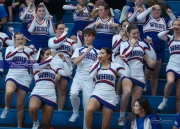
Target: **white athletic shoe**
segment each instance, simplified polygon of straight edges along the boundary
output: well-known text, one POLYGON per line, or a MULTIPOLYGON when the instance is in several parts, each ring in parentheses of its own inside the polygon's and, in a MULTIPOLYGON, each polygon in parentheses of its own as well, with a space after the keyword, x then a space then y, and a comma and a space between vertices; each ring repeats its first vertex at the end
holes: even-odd
POLYGON ((76 120, 79 116, 79 112, 77 113, 73 113, 71 117, 69 119, 70 122, 75 122, 76 120))
POLYGON ((118 121, 118 125, 120 126, 124 126, 124 119, 126 118, 119 118, 118 121))
POLYGON ((10 111, 10 109, 4 109, 2 112, 1 117, 2 119, 6 118, 7 115, 10 111))
POLYGON ((32 129, 38 129, 39 125, 40 127, 39 121, 35 122, 33 122, 33 126, 32 129))
POLYGON ((167 104, 168 103, 161 102, 159 106, 158 105, 158 109, 163 110, 165 106, 166 108, 167 104))

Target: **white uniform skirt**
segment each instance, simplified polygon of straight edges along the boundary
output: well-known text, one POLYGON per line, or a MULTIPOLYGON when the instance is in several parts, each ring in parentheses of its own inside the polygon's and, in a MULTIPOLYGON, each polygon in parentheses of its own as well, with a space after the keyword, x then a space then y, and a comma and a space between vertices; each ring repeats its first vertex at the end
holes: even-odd
POLYGON ((129 79, 135 84, 143 88, 145 87, 145 77, 143 69, 139 68, 131 68, 131 77, 129 79))
POLYGON ((58 107, 57 106, 57 101, 55 89, 51 88, 53 89, 44 89, 36 88, 36 85, 31 93, 30 98, 33 96, 35 96, 40 99, 43 103, 44 104, 46 104, 54 108, 58 107))
MULTIPOLYGON (((116 106, 116 95, 115 90, 107 90, 97 89, 96 86, 91 95, 91 98, 95 98, 104 106, 114 111, 116 106)), ((112 89, 114 89, 113 87, 112 89)))
POLYGON ((22 68, 18 69, 14 69, 10 68, 7 74, 5 81, 8 82, 6 81, 11 81, 15 83, 16 85, 16 86, 25 91, 28 92, 30 83, 31 83, 31 78, 29 74, 27 69, 20 69, 22 68))
POLYGON ((179 66, 176 66, 174 65, 170 62, 169 61, 166 67, 166 74, 169 72, 175 73, 173 74, 178 78, 180 78, 180 70, 179 66))

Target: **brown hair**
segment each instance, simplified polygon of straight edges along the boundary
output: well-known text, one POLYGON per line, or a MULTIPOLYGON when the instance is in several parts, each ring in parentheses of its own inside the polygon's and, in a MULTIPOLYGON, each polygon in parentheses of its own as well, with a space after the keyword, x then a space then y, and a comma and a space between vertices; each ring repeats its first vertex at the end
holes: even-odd
POLYGON ((105 11, 109 10, 109 11, 108 15, 112 17, 111 10, 110 11, 110 7, 107 3, 103 3, 99 6, 103 6, 105 11))
POLYGON ((158 4, 156 5, 160 5, 160 0, 146 0, 146 4, 151 7, 152 6, 158 4))
POLYGON ((139 28, 134 24, 130 24, 127 28, 127 32, 130 33, 132 31, 130 30, 137 29, 139 28))
POLYGON ((45 9, 43 5, 40 5, 36 6, 36 13, 39 8, 44 8, 45 9))
POLYGON ((14 39, 16 39, 16 35, 23 35, 23 36, 25 35, 21 32, 16 32, 14 35, 14 39))
POLYGON ((83 30, 82 35, 84 38, 84 35, 92 35, 96 37, 97 33, 96 32, 93 28, 87 28, 83 30))

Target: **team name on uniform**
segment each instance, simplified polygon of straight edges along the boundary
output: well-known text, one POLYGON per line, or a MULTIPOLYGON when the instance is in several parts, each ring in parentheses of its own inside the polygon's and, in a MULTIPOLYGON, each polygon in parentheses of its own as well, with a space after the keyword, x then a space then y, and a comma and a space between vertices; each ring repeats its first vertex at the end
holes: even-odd
POLYGON ((159 24, 154 22, 150 22, 150 27, 156 27, 157 28, 166 29, 166 26, 163 24, 159 24))
POLYGON ((174 46, 170 46, 171 53, 173 51, 180 50, 180 45, 172 45, 174 46))
POLYGON ((36 26, 34 29, 34 31, 37 31, 48 32, 48 27, 44 27, 36 26))
POLYGON ((76 12, 77 17, 89 17, 90 16, 89 13, 85 12, 81 13, 80 12, 76 12))
POLYGON ((108 24, 102 24, 99 28, 97 25, 97 28, 107 29, 111 29, 110 28, 108 24))
POLYGON ((31 14, 26 14, 26 19, 30 19, 31 20, 33 15, 31 14))
POLYGON ((54 81, 55 77, 55 74, 48 72, 43 72, 38 74, 39 79, 46 78, 52 78, 54 81))
POLYGON ((108 80, 113 81, 114 80, 114 76, 110 74, 100 74, 96 76, 96 79, 99 80, 108 80))
POLYGON ((0 41, 0 48, 2 48, 3 43, 0 41))
POLYGON ((27 62, 27 58, 21 56, 17 56, 13 58, 13 62, 27 62))
MULTIPOLYGON (((84 58, 88 59, 92 59, 92 60, 96 61, 97 57, 97 55, 92 53, 88 53, 84 58)), ((80 57, 83 53, 84 55, 84 52, 79 52, 80 57)))
POLYGON ((144 52, 136 50, 134 50, 133 52, 132 50, 130 57, 135 56, 142 56, 140 57, 144 56, 144 52))
POLYGON ((60 47, 55 50, 57 51, 62 50, 71 51, 71 47, 67 45, 61 45, 60 47))

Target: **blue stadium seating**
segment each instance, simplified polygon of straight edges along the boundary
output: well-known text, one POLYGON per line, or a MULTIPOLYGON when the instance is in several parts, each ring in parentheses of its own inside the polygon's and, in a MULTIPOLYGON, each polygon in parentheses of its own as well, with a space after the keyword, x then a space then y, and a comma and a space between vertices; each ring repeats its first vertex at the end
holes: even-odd
MULTIPOLYGON (((161 101, 163 97, 164 87, 166 83, 166 73, 165 73, 167 62, 168 64, 169 56, 169 52, 166 44, 165 56, 163 64, 160 72, 159 79, 158 96, 151 96, 150 81, 148 81, 147 86, 147 91, 143 93, 143 97, 147 98, 149 101, 153 110, 156 111, 161 119, 162 127, 162 129, 171 129, 176 115, 176 108, 175 104, 176 100, 175 96, 176 90, 175 84, 174 83, 173 89, 169 98, 168 105, 163 111, 158 110, 157 107, 158 105, 161 101)), ((51 123, 51 125, 56 126, 81 126, 82 128, 83 122, 83 117, 82 104, 81 102, 80 109, 80 116, 77 120, 76 122, 72 123, 68 121, 68 120, 72 113, 72 107, 69 98, 69 92, 73 77, 72 78, 68 85, 67 91, 67 95, 65 109, 66 110, 62 111, 55 110, 51 123)), ((6 119, 0 119, 0 128, 9 129, 15 129, 15 127, 11 127, 12 125, 17 124, 17 111, 15 107, 16 105, 16 93, 15 93, 12 100, 11 104, 12 108, 6 119), (1 127, 1 124, 5 124, 8 126, 4 127, 1 127)), ((33 123, 31 118, 30 117, 27 107, 28 107, 29 99, 30 94, 35 84, 33 80, 30 86, 30 90, 26 98, 25 103, 25 108, 26 108, 25 112, 24 125, 26 126, 31 125, 28 127, 31 127, 32 123, 33 123)), ((5 90, 5 79, 7 71, 7 69, 4 70, 4 75, 1 81, 0 82, 0 96, 1 100, 0 103, 1 109, 0 107, 0 112, 2 111, 4 106, 5 90)), ((65 16, 64 14, 63 19, 69 29, 69 33, 70 32, 73 26, 73 18, 71 13, 73 12, 69 11, 66 11, 65 16)), ((4 27, 5 31, 8 27, 12 27, 20 29, 21 27, 21 22, 18 14, 14 14, 14 21, 16 22, 6 24, 4 27)), ((179 11, 180 4, 179 0, 173 0, 169 1, 169 0, 167 2, 172 8, 172 9, 176 16, 179 14, 180 10, 179 11)), ((94 115, 94 119, 93 124, 94 127, 101 127, 102 119, 102 115, 100 111, 96 111, 94 115)), ((119 103, 116 107, 116 111, 113 116, 111 123, 111 127, 114 128, 122 128, 117 125, 117 120, 119 116, 119 109, 120 105, 119 103)), ((42 120, 42 113, 41 109, 38 113, 38 118, 41 123, 42 120)), ((72 1, 68 3, 76 3, 76 0, 70 0, 72 1)), ((54 15, 53 20, 53 22, 56 23, 56 18, 54 15)), ((128 108, 129 113, 131 104, 129 103, 128 108)), ((3 48, 3 56, 4 58, 5 48, 3 48)), ((80 98, 82 99, 82 94, 79 94, 80 98)))

